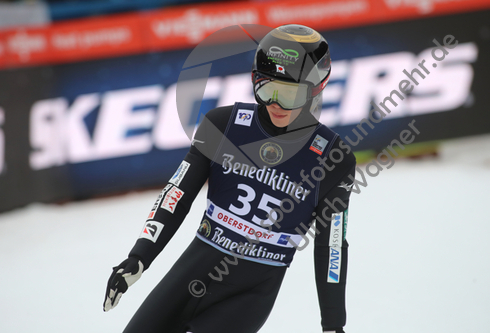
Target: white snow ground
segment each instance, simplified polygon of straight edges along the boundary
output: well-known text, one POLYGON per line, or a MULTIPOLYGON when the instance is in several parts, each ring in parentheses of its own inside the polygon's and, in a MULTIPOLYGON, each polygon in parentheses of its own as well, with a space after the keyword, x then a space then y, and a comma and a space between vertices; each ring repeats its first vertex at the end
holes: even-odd
MULTIPOLYGON (((345 330, 349 333, 415 332, 424 333, 490 332, 490 241, 490 220, 488 212, 490 204, 490 135, 447 142, 442 146, 440 157, 417 160, 397 160, 393 168, 382 171, 376 178, 368 178, 368 186, 360 194, 352 194, 348 233, 350 247, 348 289, 348 323, 345 330)), ((139 234, 146 216, 159 191, 150 191, 109 198, 71 203, 60 206, 36 204, 0 215, 0 333, 63 332, 78 333, 97 332, 121 332, 141 302, 177 258, 193 237, 205 205, 204 192, 198 197, 190 214, 172 241, 143 276, 123 297, 119 305, 108 313, 101 311, 106 283, 112 267, 123 260, 139 234)), ((261 333, 292 332, 320 332, 320 319, 313 276, 312 245, 298 253, 287 275, 274 309, 261 333)))

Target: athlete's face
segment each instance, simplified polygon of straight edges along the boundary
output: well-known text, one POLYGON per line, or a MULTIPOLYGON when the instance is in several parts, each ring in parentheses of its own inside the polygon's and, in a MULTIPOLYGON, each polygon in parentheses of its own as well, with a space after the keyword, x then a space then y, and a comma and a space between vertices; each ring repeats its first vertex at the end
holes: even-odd
POLYGON ((274 103, 273 104, 266 106, 268 112, 272 122, 275 126, 281 128, 287 126, 297 118, 303 108, 301 108, 290 110, 285 110, 281 108, 278 104, 274 103))

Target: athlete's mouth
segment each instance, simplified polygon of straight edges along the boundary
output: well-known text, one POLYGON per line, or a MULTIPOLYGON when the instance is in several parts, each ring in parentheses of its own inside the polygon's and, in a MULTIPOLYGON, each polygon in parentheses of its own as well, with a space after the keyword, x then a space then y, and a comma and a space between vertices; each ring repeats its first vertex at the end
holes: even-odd
POLYGON ((270 112, 273 117, 277 119, 282 119, 286 117, 288 115, 286 114, 281 114, 275 113, 271 111, 272 112, 270 112))

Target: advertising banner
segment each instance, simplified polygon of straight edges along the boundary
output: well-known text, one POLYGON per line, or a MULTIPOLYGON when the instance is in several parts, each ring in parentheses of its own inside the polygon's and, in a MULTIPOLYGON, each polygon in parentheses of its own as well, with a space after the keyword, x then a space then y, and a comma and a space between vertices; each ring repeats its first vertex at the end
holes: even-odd
POLYGON ((221 2, 217 4, 198 4, 166 8, 153 11, 96 17, 60 22, 48 26, 35 28, 19 28, 0 31, 0 68, 27 66, 42 64, 52 64, 135 54, 143 52, 171 50, 193 47, 217 30, 234 25, 258 24, 273 27, 291 23, 307 25, 319 31, 377 24, 489 9, 490 0, 345 0, 329 1, 321 0, 285 1, 260 2, 221 2))
MULTIPOLYGON (((254 102, 250 74, 254 54, 253 50, 213 61, 203 100, 190 101, 189 119, 182 124, 176 109, 176 86, 182 67, 192 49, 176 49, 75 62, 5 69, 0 72, 0 212, 35 202, 57 202, 117 193, 137 189, 164 186, 191 145, 185 132, 196 124, 191 120, 217 106, 228 105, 236 101, 254 102)), ((490 117, 486 109, 490 100, 486 78, 490 76, 490 68, 486 62, 490 57, 490 11, 486 10, 336 30, 321 31, 329 43, 333 60, 331 78, 324 91, 321 121, 335 130, 356 151, 370 149, 381 153, 387 146, 402 148, 392 144, 394 138, 403 144, 445 139, 488 132, 490 117)), ((107 51, 94 38, 70 39, 61 38, 63 45, 86 43, 102 54, 107 51)), ((127 39, 128 49, 142 48, 138 42, 127 39)), ((224 46, 239 49, 241 40, 224 46)), ((147 43, 156 42, 148 35, 147 43)), ((122 44, 125 34, 120 33, 122 44)))

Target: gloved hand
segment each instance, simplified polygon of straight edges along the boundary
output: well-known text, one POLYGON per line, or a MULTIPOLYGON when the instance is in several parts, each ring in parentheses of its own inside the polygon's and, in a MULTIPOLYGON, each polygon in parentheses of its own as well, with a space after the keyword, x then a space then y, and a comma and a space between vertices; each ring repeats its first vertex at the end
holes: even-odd
POLYGON ((117 306, 120 299, 127 289, 139 279, 144 269, 143 263, 136 257, 130 257, 123 261, 120 265, 113 267, 113 271, 109 279, 106 291, 105 299, 103 308, 105 312, 117 306))
POLYGON ((324 328, 323 333, 345 333, 343 329, 344 328, 338 328, 334 329, 326 330, 324 328))

